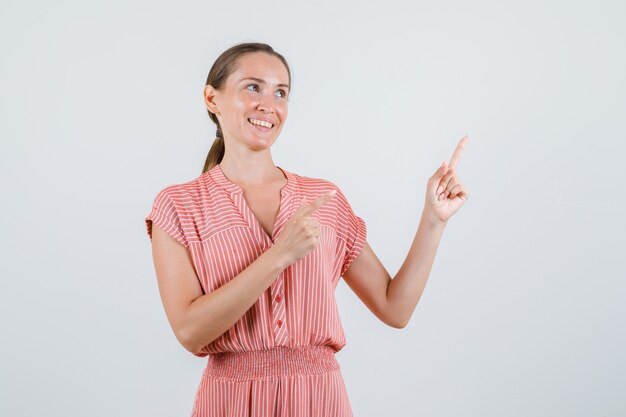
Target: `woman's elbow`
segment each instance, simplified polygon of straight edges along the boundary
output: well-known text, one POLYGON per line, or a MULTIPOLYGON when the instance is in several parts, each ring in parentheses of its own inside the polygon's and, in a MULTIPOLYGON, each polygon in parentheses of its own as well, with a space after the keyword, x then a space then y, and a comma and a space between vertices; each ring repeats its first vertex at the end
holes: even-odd
POLYGON ((391 327, 392 327, 396 329, 403 329, 409 323, 406 321, 394 321, 396 322, 392 322, 386 323, 391 327))
POLYGON ((400 329, 404 328, 407 324, 407 320, 397 317, 391 316, 389 317, 379 317, 379 318, 382 322, 388 326, 396 329, 400 329))

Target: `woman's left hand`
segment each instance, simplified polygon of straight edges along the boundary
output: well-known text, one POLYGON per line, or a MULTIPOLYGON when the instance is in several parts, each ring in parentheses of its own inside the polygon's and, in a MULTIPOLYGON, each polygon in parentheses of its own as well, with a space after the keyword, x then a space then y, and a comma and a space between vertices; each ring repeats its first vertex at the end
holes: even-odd
POLYGON ((455 150, 449 164, 445 161, 428 181, 425 209, 430 210, 434 216, 442 222, 446 222, 469 198, 469 192, 459 179, 456 172, 456 166, 460 158, 468 138, 466 134, 460 141, 455 150))

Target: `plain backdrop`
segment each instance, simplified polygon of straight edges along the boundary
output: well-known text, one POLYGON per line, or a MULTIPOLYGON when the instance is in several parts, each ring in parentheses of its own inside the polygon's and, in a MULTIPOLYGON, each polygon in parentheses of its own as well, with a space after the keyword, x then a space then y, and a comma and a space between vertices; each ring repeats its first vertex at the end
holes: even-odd
POLYGON ((216 130, 202 102, 202 89, 212 63, 222 51, 238 42, 267 42, 287 58, 293 74, 289 118, 271 153, 276 164, 298 174, 331 180, 342 188, 356 213, 367 221, 368 241, 393 277, 402 264, 419 224, 427 180, 466 133, 471 137, 456 171, 472 195, 446 227, 426 289, 406 329, 385 327, 341 280, 336 293, 348 344, 337 355, 355 416, 582 416, 625 416, 625 228, 624 166, 626 106, 625 5, 622 1, 261 2, 57 1, 4 1, 0 4, 1 276, 0 296, 1 330, 0 416, 188 416, 206 359, 192 356, 176 341, 161 303, 144 219, 159 189, 198 177, 216 130))

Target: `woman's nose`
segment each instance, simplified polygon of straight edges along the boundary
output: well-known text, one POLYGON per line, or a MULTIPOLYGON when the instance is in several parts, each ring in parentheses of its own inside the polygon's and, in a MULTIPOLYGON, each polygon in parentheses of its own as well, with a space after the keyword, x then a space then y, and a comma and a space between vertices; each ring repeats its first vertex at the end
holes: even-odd
POLYGON ((259 109, 262 109, 266 111, 270 111, 274 110, 275 105, 274 103, 274 99, 271 95, 267 94, 263 94, 265 95, 262 95, 259 101, 259 109))

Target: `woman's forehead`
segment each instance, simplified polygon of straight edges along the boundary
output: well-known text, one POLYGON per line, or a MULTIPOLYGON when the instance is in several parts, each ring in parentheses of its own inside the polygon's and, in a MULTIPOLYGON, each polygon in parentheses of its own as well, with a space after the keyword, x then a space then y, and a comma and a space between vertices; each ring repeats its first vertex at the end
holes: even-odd
POLYGON ((249 54, 255 56, 246 56, 242 57, 236 70, 231 75, 231 82, 238 83, 247 79, 252 79, 258 82, 263 82, 271 84, 288 86, 289 81, 287 70, 282 62, 278 58, 265 54, 249 54))

